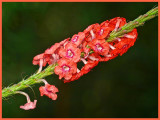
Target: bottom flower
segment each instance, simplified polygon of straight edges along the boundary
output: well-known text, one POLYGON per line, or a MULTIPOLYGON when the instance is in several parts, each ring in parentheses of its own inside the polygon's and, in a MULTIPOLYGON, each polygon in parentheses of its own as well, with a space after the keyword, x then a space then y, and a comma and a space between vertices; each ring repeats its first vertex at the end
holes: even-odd
POLYGON ((21 94, 25 96, 26 96, 27 99, 27 103, 23 105, 20 106, 20 108, 26 110, 35 109, 36 107, 37 100, 34 100, 34 102, 31 102, 31 101, 28 94, 24 92, 20 91, 16 91, 16 93, 21 94))
POLYGON ((27 110, 28 110, 36 108, 36 106, 37 100, 34 100, 34 102, 28 102, 25 104, 19 107, 22 109, 27 110))
POLYGON ((57 94, 55 93, 59 92, 57 88, 53 85, 48 84, 47 81, 44 80, 44 79, 40 79, 42 80, 38 80, 44 82, 45 84, 45 86, 41 86, 39 89, 41 96, 45 95, 46 96, 52 99, 52 100, 56 100, 57 98, 57 94))

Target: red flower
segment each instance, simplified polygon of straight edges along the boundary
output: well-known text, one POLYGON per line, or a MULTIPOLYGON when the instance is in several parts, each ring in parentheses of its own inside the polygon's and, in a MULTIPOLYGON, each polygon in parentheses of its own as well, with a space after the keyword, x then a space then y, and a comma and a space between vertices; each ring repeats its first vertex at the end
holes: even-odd
POLYGON ((69 38, 68 38, 64 40, 59 43, 56 43, 46 50, 45 51, 44 53, 37 55, 34 57, 32 62, 34 65, 45 66, 46 66, 47 62, 48 64, 52 64, 56 62, 58 58, 58 56, 57 55, 53 55, 60 46, 61 46, 69 40, 69 38))
POLYGON ((36 108, 36 106, 37 100, 34 100, 34 102, 31 102, 29 95, 26 93, 21 91, 17 91, 14 93, 19 94, 21 94, 25 96, 27 100, 27 103, 23 105, 20 106, 21 109, 28 110, 36 108))
POLYGON ((40 54, 34 57, 32 63, 35 65, 39 64, 37 65, 39 65, 39 69, 37 73, 41 72, 42 71, 42 67, 45 66, 46 66, 47 62, 44 57, 44 53, 40 54))
POLYGON ((73 35, 72 40, 71 38, 71 42, 72 42, 78 46, 80 45, 85 37, 85 34, 83 32, 79 32, 77 36, 77 34, 73 35))
POLYGON ((70 38, 68 38, 64 40, 59 43, 55 43, 55 44, 50 47, 52 48, 47 48, 49 49, 45 50, 45 54, 51 54, 55 53, 58 48, 61 48, 59 47, 63 45, 68 41, 69 41, 70 38))
POLYGON ((47 63, 44 58, 44 53, 37 55, 33 58, 32 64, 33 63, 35 65, 37 65, 38 63, 39 67, 42 63, 42 66, 45 66, 47 63), (40 63, 40 61, 41 61, 41 62, 40 63))
POLYGON ((83 66, 80 72, 82 73, 80 74, 87 74, 90 70, 96 66, 98 66, 96 65, 100 62, 98 61, 90 61, 92 60, 86 62, 88 63, 84 65, 84 68, 83 66))
POLYGON ((99 39, 94 39, 93 41, 88 44, 95 52, 101 55, 106 55, 109 51, 109 46, 108 42, 105 41, 105 39, 97 40, 99 39))
POLYGON ((45 54, 45 61, 50 65, 51 64, 55 64, 59 59, 59 55, 57 54, 53 54, 55 53, 51 54, 45 54))
POLYGON ((55 73, 55 74, 59 75, 59 79, 62 79, 63 77, 67 80, 71 78, 73 76, 71 75, 77 72, 77 64, 76 63, 71 61, 71 60, 64 58, 62 58, 58 60, 58 66, 56 66, 54 71, 55 73))
POLYGON ((72 43, 68 43, 65 47, 66 48, 62 48, 59 50, 59 54, 61 57, 69 59, 71 61, 78 62, 80 60, 81 52, 79 48, 78 49, 76 45, 72 43))
POLYGON ((34 102, 30 102, 32 101, 26 103, 26 104, 19 107, 22 109, 27 110, 34 109, 36 106, 37 100, 34 100, 34 102))
POLYGON ((87 59, 87 60, 91 61, 89 60, 94 61, 99 61, 100 57, 101 58, 99 54, 97 53, 93 53, 89 55, 87 59))
POLYGON ((84 32, 86 36, 85 41, 89 42, 96 38, 96 35, 95 35, 98 27, 101 26, 97 23, 92 25, 91 25, 87 28, 84 30, 84 32))
POLYGON ((65 83, 77 80, 78 79, 85 74, 86 74, 100 62, 98 61, 92 61, 91 60, 87 61, 87 62, 82 68, 80 72, 73 75, 72 76, 71 78, 67 80, 65 78, 64 83, 65 83))
POLYGON ((96 24, 93 24, 89 26, 83 31, 85 34, 91 31, 96 24))
POLYGON ((57 53, 60 47, 68 42, 70 38, 68 38, 64 40, 59 43, 55 43, 55 44, 51 46, 52 47, 47 49, 47 51, 46 49, 44 54, 45 60, 48 64, 52 64, 56 63, 59 58, 59 55, 57 53))
POLYGON ((80 72, 78 73, 73 74, 71 78, 67 80, 65 78, 63 82, 65 83, 77 80, 82 76, 84 75, 80 72))
POLYGON ((111 56, 107 54, 108 55, 102 56, 100 56, 100 55, 96 53, 93 53, 89 55, 87 59, 89 60, 102 62, 110 60, 111 56))
POLYGON ((116 17, 114 18, 109 21, 108 27, 109 26, 111 30, 113 30, 117 31, 118 29, 119 28, 120 28, 126 24, 126 19, 124 19, 126 18, 116 17))
POLYGON ((57 99, 57 95, 56 92, 59 92, 57 88, 53 85, 47 84, 44 85, 46 86, 41 86, 39 89, 41 96, 45 95, 46 96, 47 96, 53 100, 56 100, 57 99))
POLYGON ((134 43, 136 40, 138 33, 137 35, 137 30, 135 29, 129 33, 125 35, 123 35, 125 36, 121 38, 121 41, 120 41, 113 46, 117 49, 113 49, 115 50, 111 51, 111 54, 115 54, 113 55, 118 54, 123 55, 126 51, 127 53, 127 51, 130 47, 134 45, 134 43))
POLYGON ((59 43, 55 43, 55 44, 51 46, 51 47, 46 50, 45 49, 45 54, 52 54, 62 45, 59 43))
POLYGON ((109 22, 108 20, 106 21, 105 21, 95 28, 96 30, 95 29, 96 33, 96 39, 102 39, 106 38, 111 31, 110 27, 108 26, 109 22))
POLYGON ((82 44, 81 52, 84 52, 84 54, 83 58, 87 58, 89 54, 90 50, 90 47, 89 47, 87 42, 85 40, 82 44))
POLYGON ((111 59, 111 57, 103 57, 98 60, 101 62, 105 62, 111 59))

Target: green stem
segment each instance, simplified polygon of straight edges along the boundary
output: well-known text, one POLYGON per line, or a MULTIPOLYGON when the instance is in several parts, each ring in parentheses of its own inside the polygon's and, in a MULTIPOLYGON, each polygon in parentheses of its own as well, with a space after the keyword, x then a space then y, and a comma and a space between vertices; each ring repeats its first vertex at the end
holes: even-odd
POLYGON ((32 85, 39 83, 41 83, 43 82, 38 80, 41 79, 54 73, 54 69, 57 64, 53 64, 55 65, 50 65, 45 69, 39 73, 36 73, 32 75, 28 78, 25 80, 20 81, 20 82, 9 87, 4 88, 2 91, 2 97, 3 99, 11 95, 16 94, 16 91, 22 90, 26 88, 31 86, 32 85))
MULTIPOLYGON (((32 75, 28 78, 25 80, 20 81, 20 82, 9 87, 7 87, 3 89, 2 90, 2 98, 5 99, 5 98, 10 96, 16 94, 16 91, 22 90, 31 86, 38 83, 41 83, 41 81, 38 81, 38 80, 48 76, 54 73, 54 69, 57 64, 53 64, 55 65, 50 65, 45 69, 39 73, 36 73, 32 75)), ((153 9, 152 9, 145 14, 140 16, 136 19, 133 21, 131 21, 123 26, 122 28, 117 31, 113 31, 110 33, 110 37, 105 41, 110 42, 118 37, 120 37, 129 32, 133 30, 133 29, 142 25, 147 21, 157 16, 158 16, 158 7, 157 7, 153 9)), ((83 52, 82 55, 83 57, 83 52)))

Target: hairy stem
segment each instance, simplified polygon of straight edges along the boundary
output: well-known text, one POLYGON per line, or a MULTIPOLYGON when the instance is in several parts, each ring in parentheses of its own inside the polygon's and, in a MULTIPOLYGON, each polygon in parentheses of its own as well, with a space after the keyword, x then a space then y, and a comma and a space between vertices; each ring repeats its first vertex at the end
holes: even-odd
POLYGON ((4 88, 2 91, 2 97, 3 99, 11 95, 16 94, 16 91, 22 90, 26 88, 31 86, 32 85, 39 83, 43 83, 43 81, 38 80, 41 79, 54 73, 54 69, 57 64, 53 64, 55 65, 50 65, 45 69, 39 73, 36 73, 32 75, 28 78, 25 80, 20 81, 20 82, 9 87, 4 88))
MULTIPOLYGON (((49 66, 39 73, 36 73, 32 75, 26 79, 21 81, 20 82, 9 87, 4 87, 6 88, 2 89, 2 97, 3 99, 9 96, 16 94, 16 91, 22 90, 31 86, 38 83, 42 83, 43 82, 38 79, 41 79, 54 73, 54 69, 57 64, 52 64, 54 65, 49 65, 49 66)), ((133 30, 133 29, 142 25, 147 21, 157 16, 158 16, 158 7, 154 8, 149 11, 145 14, 140 16, 134 20, 129 22, 130 23, 125 24, 122 28, 117 30, 118 31, 113 31, 110 33, 110 37, 105 41, 110 42, 111 42, 111 41, 116 39, 116 38, 120 37, 129 32, 133 30)), ((83 57, 83 52, 82 55, 83 57)), ((91 52, 93 52, 92 50, 91 52)))
POLYGON ((140 15, 139 17, 134 20, 129 22, 122 27, 122 28, 117 31, 113 31, 110 33, 110 37, 105 41, 110 42, 115 39, 119 37, 121 37, 125 34, 132 31, 134 28, 141 26, 147 21, 157 16, 158 16, 158 7, 157 7, 153 9, 152 9, 145 14, 144 15, 140 15))

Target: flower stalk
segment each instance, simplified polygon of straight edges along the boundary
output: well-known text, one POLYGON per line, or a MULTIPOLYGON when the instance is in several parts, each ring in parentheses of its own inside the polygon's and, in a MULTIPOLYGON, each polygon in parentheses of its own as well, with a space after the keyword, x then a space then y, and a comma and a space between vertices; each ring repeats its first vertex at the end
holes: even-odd
MULTIPOLYGON (((2 91, 2 99, 4 99, 8 97, 17 93, 17 91, 19 91, 29 87, 35 84, 42 83, 43 81, 38 79, 42 79, 50 75, 54 74, 54 70, 56 65, 57 67, 57 63, 56 63, 52 65, 50 65, 42 71, 40 70, 32 75, 26 79, 24 81, 24 79, 18 83, 8 87, 3 88, 2 91)), ((110 35, 106 41, 109 42, 110 42, 123 36, 127 33, 128 33, 133 30, 133 29, 143 25, 145 22, 157 16, 158 16, 158 7, 154 8, 149 11, 145 14, 140 16, 136 19, 126 24, 120 29, 115 30, 110 33, 110 35)), ((81 53, 81 56, 85 55, 83 54, 85 53, 81 53)), ((90 51, 90 53, 93 53, 93 51, 90 51)))
POLYGON ((18 83, 11 86, 7 87, 2 90, 2 99, 3 99, 9 96, 16 94, 16 91, 22 90, 31 86, 35 84, 42 83, 44 82, 39 80, 40 79, 41 79, 53 74, 54 72, 53 73, 55 66, 58 64, 54 64, 49 66, 48 67, 39 73, 36 73, 32 75, 28 78, 25 80, 23 80, 18 83))
POLYGON ((110 42, 115 39, 122 36, 127 33, 133 30, 133 29, 138 27, 144 25, 145 22, 149 20, 154 18, 154 17, 158 16, 158 7, 156 7, 152 9, 145 14, 143 15, 141 15, 137 18, 135 20, 131 21, 126 24, 120 29, 116 31, 112 31, 110 34, 110 37, 105 41, 110 42))

